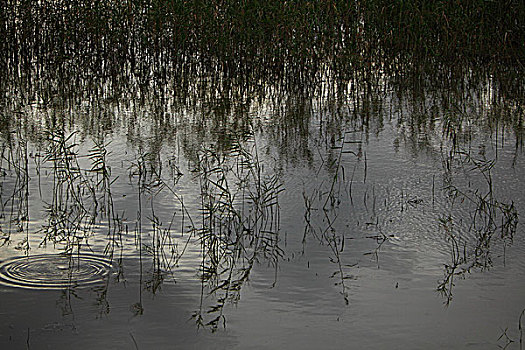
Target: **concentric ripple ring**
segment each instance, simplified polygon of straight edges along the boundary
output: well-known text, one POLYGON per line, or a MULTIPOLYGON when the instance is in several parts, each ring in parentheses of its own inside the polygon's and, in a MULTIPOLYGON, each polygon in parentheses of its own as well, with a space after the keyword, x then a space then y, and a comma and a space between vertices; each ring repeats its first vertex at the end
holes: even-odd
POLYGON ((26 257, 17 257, 6 260, 0 263, 0 284, 15 287, 31 289, 56 289, 73 288, 93 285, 102 282, 110 271, 112 266, 111 261, 100 256, 83 254, 78 255, 48 254, 46 255, 37 255, 26 257))

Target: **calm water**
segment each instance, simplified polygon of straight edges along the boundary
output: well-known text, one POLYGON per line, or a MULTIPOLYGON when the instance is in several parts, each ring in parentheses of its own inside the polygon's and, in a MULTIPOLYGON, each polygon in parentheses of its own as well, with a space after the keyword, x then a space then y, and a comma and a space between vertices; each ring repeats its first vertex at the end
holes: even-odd
POLYGON ((174 100, 175 91, 129 93, 113 99, 110 86, 74 97, 33 90, 25 93, 12 90, 2 102, 2 130, 0 252, 0 342, 2 348, 67 349, 73 348, 156 349, 396 348, 401 349, 442 348, 509 349, 522 347, 519 320, 525 305, 525 241, 520 220, 525 204, 525 167, 520 130, 524 111, 510 101, 493 98, 494 88, 488 81, 482 93, 466 90, 454 94, 445 87, 430 91, 397 93, 388 83, 378 82, 378 89, 364 93, 358 89, 339 95, 294 96, 267 91, 259 96, 221 96, 213 90, 199 99, 174 100))

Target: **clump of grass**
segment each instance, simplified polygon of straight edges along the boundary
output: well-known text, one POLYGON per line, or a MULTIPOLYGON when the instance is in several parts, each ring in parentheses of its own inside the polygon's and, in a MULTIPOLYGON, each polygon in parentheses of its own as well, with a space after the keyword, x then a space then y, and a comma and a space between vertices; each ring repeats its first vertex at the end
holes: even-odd
POLYGON ((231 152, 228 158, 216 150, 205 148, 198 153, 195 174, 199 179, 201 190, 201 226, 196 232, 202 248, 201 277, 203 292, 214 296, 215 304, 209 305, 205 313, 203 303, 193 316, 198 326, 208 326, 215 331, 221 322, 225 323, 224 308, 228 303, 236 303, 239 299, 242 286, 249 278, 253 266, 260 261, 269 261, 277 270, 277 264, 283 253, 279 245, 279 193, 283 190, 276 174, 271 175, 264 172, 263 166, 258 157, 257 145, 253 137, 246 142, 237 138, 233 140, 231 152))
MULTIPOLYGON (((190 147, 188 156, 191 171, 200 189, 200 205, 196 208, 187 208, 183 196, 177 188, 177 183, 182 174, 176 166, 169 172, 163 170, 164 163, 159 153, 139 151, 137 158, 129 167, 130 180, 137 183, 138 201, 136 238, 142 273, 142 254, 151 258, 152 266, 144 280, 145 289, 155 294, 184 257, 187 247, 191 244, 200 244, 200 264, 197 268, 202 286, 201 303, 192 316, 199 327, 206 327, 214 331, 226 323, 225 307, 238 301, 244 284, 249 280, 252 269, 257 263, 266 262, 276 267, 283 254, 280 244, 279 229, 280 212, 279 195, 283 190, 278 175, 264 169, 264 163, 257 158, 259 151, 254 132, 243 135, 229 133, 229 139, 210 143, 206 142, 190 147), (179 208, 174 212, 170 222, 166 226, 155 213, 155 197, 161 193, 171 194, 179 208), (147 218, 151 225, 150 236, 142 235, 144 203, 143 196, 148 193, 149 214, 147 218), (175 237, 175 223, 180 223, 180 230, 175 237), (185 238, 179 245, 178 238, 185 238)), ((136 315, 142 313, 141 290, 138 302, 132 306, 136 315)), ((171 158, 167 163, 172 165, 171 158)))
POLYGON ((518 223, 518 212, 512 201, 508 203, 496 199, 494 192, 494 186, 491 172, 496 160, 489 160, 483 157, 478 159, 465 152, 455 151, 455 155, 461 157, 462 165, 471 165, 470 171, 480 174, 486 186, 485 193, 480 189, 469 189, 463 190, 450 182, 445 188, 452 203, 459 202, 465 202, 473 208, 467 225, 461 222, 456 222, 451 215, 442 217, 439 223, 445 233, 445 239, 450 245, 451 263, 445 264, 444 277, 439 283, 437 289, 444 297, 447 305, 451 302, 455 278, 464 276, 476 269, 482 270, 489 269, 493 264, 493 245, 496 240, 500 240, 503 245, 503 260, 505 264, 505 247, 512 242, 518 223), (474 234, 470 239, 467 234, 474 234))
POLYGON ((106 145, 97 141, 86 156, 79 155, 75 132, 67 133, 63 128, 47 133, 47 148, 44 152, 43 159, 43 167, 51 166, 51 185, 50 198, 44 198, 46 218, 41 230, 43 234, 42 245, 51 244, 60 246, 66 253, 71 253, 76 250, 80 250, 82 246, 89 246, 88 240, 93 234, 94 226, 105 218, 107 223, 109 243, 106 253, 112 253, 115 244, 122 229, 121 220, 114 210, 111 189, 111 171, 106 161, 106 145), (90 168, 86 169, 82 168, 79 160, 85 156, 91 163, 90 168))
POLYGON ((2 151, 0 157, 0 190, 0 246, 12 243, 12 233, 25 233, 25 237, 17 243, 15 249, 22 251, 27 254, 30 249, 29 230, 29 184, 30 180, 29 171, 29 160, 28 143, 21 134, 21 130, 19 129, 11 134, 8 133, 8 138, 2 142, 2 151), (13 177, 13 181, 12 186, 6 186, 5 181, 8 175, 13 177))

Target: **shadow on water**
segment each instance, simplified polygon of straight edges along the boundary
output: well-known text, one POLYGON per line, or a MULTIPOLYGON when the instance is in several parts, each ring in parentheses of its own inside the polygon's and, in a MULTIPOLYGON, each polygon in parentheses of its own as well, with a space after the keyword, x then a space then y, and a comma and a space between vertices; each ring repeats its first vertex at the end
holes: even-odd
MULTIPOLYGON (((192 304, 182 310, 199 328, 226 329, 227 317, 245 294, 253 293, 262 279, 267 290, 277 289, 291 265, 327 260, 321 269, 323 293, 333 293, 337 298, 327 297, 331 306, 359 304, 360 286, 368 271, 387 270, 401 280, 419 273, 438 281, 432 286, 449 306, 454 292, 472 274, 504 266, 518 254, 507 255, 508 248, 524 249, 518 217, 525 203, 514 178, 502 173, 509 169, 522 176, 524 102, 522 49, 524 6, 509 1, 514 14, 496 3, 462 5, 467 14, 481 16, 491 5, 505 38, 490 36, 485 19, 470 42, 452 20, 433 28, 435 9, 446 19, 465 19, 447 4, 401 8, 378 1, 382 17, 374 17, 371 2, 308 2, 294 6, 286 1, 268 1, 258 10, 247 2, 203 3, 198 1, 42 2, 8 1, 2 4, 0 35, 7 38, 0 46, 0 141, 2 145, 0 163, 0 283, 7 286, 64 290, 66 300, 84 287, 94 289, 101 314, 111 314, 111 289, 122 291, 130 319, 146 319, 149 301, 183 285, 192 304), (498 58, 489 52, 492 44, 501 49, 498 58), (435 46, 428 45, 428 39, 439 39, 435 46)), ((129 333, 135 347, 141 340, 129 333)))

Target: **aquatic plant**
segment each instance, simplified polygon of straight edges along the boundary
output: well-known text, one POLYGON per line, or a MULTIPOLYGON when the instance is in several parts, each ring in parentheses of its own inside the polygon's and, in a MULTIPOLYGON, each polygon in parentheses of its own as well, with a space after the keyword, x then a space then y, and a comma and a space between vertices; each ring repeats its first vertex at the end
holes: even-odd
POLYGON ((447 306, 451 301, 455 277, 463 277, 467 274, 477 269, 484 270, 493 266, 492 254, 494 241, 498 240, 502 242, 503 248, 503 258, 505 263, 505 249, 507 245, 511 244, 518 225, 518 212, 513 202, 506 203, 495 198, 494 193, 494 186, 491 171, 496 161, 484 158, 478 159, 463 151, 455 151, 455 155, 460 156, 462 165, 471 165, 470 172, 481 174, 486 187, 485 192, 478 188, 468 188, 464 190, 451 183, 444 188, 453 204, 466 202, 466 204, 472 206, 471 214, 466 223, 458 222, 450 215, 440 218, 440 224, 445 233, 445 239, 450 245, 450 252, 451 262, 445 264, 444 277, 439 283, 437 289, 444 296, 447 306))
MULTIPOLYGON (((8 134, 8 138, 3 140, 1 157, 0 158, 0 172, 3 179, 0 183, 0 218, 3 220, 0 226, 1 242, 1 246, 12 243, 12 234, 17 233, 25 233, 25 237, 15 245, 17 249, 26 253, 30 250, 29 233, 29 183, 30 179, 29 172, 29 162, 30 156, 28 150, 28 143, 23 137, 19 128, 14 134, 8 134), (11 177, 14 181, 5 181, 11 177)), ((9 131, 8 127, 5 131, 9 131)))
POLYGON ((279 193, 283 191, 277 174, 264 173, 263 166, 259 159, 255 134, 247 142, 235 138, 228 159, 222 154, 212 149, 202 149, 199 153, 194 173, 198 177, 201 189, 201 226, 195 233, 201 243, 202 254, 201 269, 202 292, 214 296, 216 303, 208 306, 206 314, 213 315, 211 319, 205 321, 204 306, 202 297, 200 308, 193 315, 198 326, 209 326, 213 330, 217 329, 221 321, 226 322, 223 310, 227 303, 236 303, 239 299, 242 286, 248 280, 254 264, 264 261, 271 263, 276 269, 283 252, 280 247, 279 228, 280 209, 278 199, 279 193))
POLYGON ((260 89, 260 80, 291 91, 312 86, 311 82, 320 83, 328 72, 345 81, 357 71, 370 72, 378 68, 393 73, 416 71, 434 73, 443 63, 454 65, 464 73, 481 63, 496 64, 493 72, 518 76, 523 67, 525 27, 525 8, 521 1, 483 2, 471 0, 460 3, 445 1, 429 1, 419 2, 370 0, 364 1, 312 1, 300 2, 273 0, 261 1, 139 0, 93 2, 48 0, 37 2, 15 0, 2 2, 0 35, 8 39, 2 42, 0 62, 6 83, 16 81, 22 83, 37 79, 41 85, 72 91, 71 85, 89 88, 87 81, 104 80, 115 89, 121 89, 130 78, 126 73, 132 73, 143 88, 153 83, 160 88, 174 76, 182 90, 187 90, 191 77, 198 76, 200 82, 213 81, 224 86, 240 86, 244 92, 260 89), (506 62, 518 69, 516 74, 498 64, 506 62))

